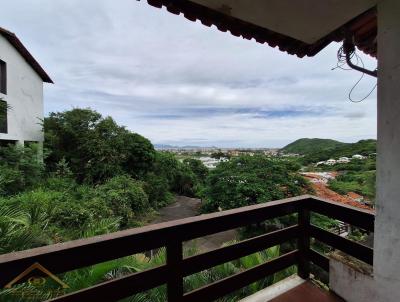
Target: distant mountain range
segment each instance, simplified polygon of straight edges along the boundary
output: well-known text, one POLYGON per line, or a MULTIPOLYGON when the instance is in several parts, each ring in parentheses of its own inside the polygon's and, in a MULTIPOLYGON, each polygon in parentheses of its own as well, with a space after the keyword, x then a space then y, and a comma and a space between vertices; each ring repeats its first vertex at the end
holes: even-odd
POLYGON ((303 160, 304 164, 326 160, 330 158, 337 158, 345 156, 350 157, 355 154, 370 155, 376 152, 376 140, 371 139, 367 140, 361 140, 355 143, 345 143, 330 139, 306 138, 302 138, 284 147, 279 151, 286 153, 296 153, 304 156, 303 160))

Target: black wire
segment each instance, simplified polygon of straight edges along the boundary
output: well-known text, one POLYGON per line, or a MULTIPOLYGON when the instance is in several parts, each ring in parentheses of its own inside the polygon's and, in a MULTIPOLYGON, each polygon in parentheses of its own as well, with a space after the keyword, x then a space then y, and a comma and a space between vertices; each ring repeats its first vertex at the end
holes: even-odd
MULTIPOLYGON (((346 54, 342 45, 338 50, 337 54, 337 58, 338 60, 336 66, 331 69, 333 70, 338 69, 338 68, 342 70, 349 71, 354 70, 351 68, 345 68, 342 66, 347 66, 346 55, 346 54)), ((349 92, 348 97, 351 102, 355 103, 359 103, 363 101, 369 97, 375 89, 378 85, 376 83, 373 88, 371 90, 366 96, 359 100, 355 100, 352 98, 352 94, 354 90, 358 85, 364 77, 365 73, 362 73, 361 77, 358 80, 353 86, 349 92)), ((350 54, 350 59, 352 59, 355 57, 357 61, 356 61, 355 65, 359 65, 360 62, 363 68, 365 67, 362 58, 353 50, 350 54)))
MULTIPOLYGON (((361 77, 359 79, 353 86, 349 92, 348 97, 350 101, 351 102, 355 103, 359 103, 363 101, 369 97, 375 89, 377 86, 377 84, 375 84, 368 94, 366 96, 359 100, 355 100, 352 98, 352 94, 354 90, 358 85, 364 77, 365 73, 362 73, 361 77)), ((359 61, 360 62, 361 62, 362 67, 364 68, 365 66, 361 57, 359 57, 355 52, 355 55, 357 59, 357 66, 359 61)))

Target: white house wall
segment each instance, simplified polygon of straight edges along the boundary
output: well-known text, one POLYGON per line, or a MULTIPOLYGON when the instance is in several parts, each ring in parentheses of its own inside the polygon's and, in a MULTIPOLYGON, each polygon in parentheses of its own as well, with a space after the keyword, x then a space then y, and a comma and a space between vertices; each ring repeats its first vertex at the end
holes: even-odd
POLYGON ((0 133, 0 140, 31 141, 43 142, 43 135, 41 121, 43 118, 43 81, 39 76, 16 50, 4 37, 0 35, 0 59, 7 63, 7 96, 0 93, 0 97, 12 107, 8 112, 8 134, 0 133))

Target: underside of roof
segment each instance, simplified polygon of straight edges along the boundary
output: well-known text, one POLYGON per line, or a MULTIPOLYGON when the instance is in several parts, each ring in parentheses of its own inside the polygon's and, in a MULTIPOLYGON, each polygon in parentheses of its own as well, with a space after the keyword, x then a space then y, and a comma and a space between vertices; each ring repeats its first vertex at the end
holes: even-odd
POLYGON ((235 36, 250 40, 253 39, 260 43, 265 43, 272 47, 278 47, 280 50, 299 57, 314 56, 333 41, 339 42, 343 40, 348 32, 352 34, 355 45, 366 54, 376 57, 377 47, 376 37, 377 33, 377 22, 375 0, 356 0, 352 1, 344 0, 305 0, 296 2, 285 0, 254 0, 250 1, 236 0, 146 0, 150 5, 160 8, 164 7, 170 12, 177 15, 182 14, 189 20, 194 22, 198 20, 204 25, 209 27, 213 25, 223 32, 229 32, 235 36))
POLYGON ((45 82, 49 83, 53 83, 52 79, 49 76, 35 59, 25 47, 15 34, 5 29, 0 27, 0 35, 4 36, 10 43, 21 55, 34 70, 42 79, 45 82))

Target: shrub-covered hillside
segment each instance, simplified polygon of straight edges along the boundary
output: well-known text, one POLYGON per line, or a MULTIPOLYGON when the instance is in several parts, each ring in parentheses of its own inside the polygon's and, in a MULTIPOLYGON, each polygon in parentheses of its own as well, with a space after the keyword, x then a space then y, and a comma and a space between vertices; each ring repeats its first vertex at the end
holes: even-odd
POLYGON ((289 144, 280 150, 281 152, 288 153, 293 153, 303 155, 330 149, 333 149, 337 147, 345 145, 345 143, 330 139, 308 138, 303 138, 295 141, 289 144))
POLYGON ((281 152, 288 153, 295 153, 303 155, 302 162, 305 165, 322 161, 327 160, 331 158, 350 157, 353 155, 358 154, 369 156, 376 153, 376 140, 371 139, 367 140, 361 140, 355 143, 345 143, 327 139, 311 139, 303 138, 305 139, 300 139, 288 145, 281 149, 281 152))
POLYGON ((120 126, 110 117, 104 117, 91 109, 74 109, 69 111, 53 113, 44 120, 45 142, 44 147, 44 162, 38 155, 38 146, 31 144, 24 146, 9 145, 0 147, 0 254, 59 242, 102 234, 140 225, 156 210, 172 201, 174 193, 195 197, 201 189, 208 171, 198 160, 178 161, 173 154, 157 152, 149 140, 120 126))
POLYGON ((350 143, 339 146, 332 149, 321 150, 313 152, 306 154, 302 160, 303 164, 308 164, 326 160, 330 158, 334 158, 336 159, 342 157, 352 157, 352 155, 358 154, 366 156, 373 156, 376 152, 376 140, 369 139, 371 140, 361 140, 355 143, 350 143))

